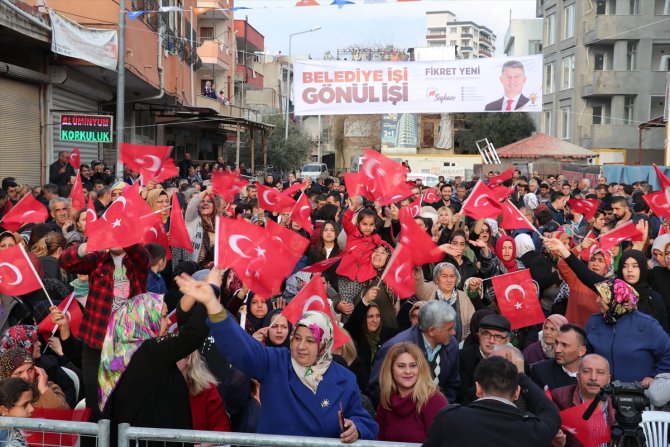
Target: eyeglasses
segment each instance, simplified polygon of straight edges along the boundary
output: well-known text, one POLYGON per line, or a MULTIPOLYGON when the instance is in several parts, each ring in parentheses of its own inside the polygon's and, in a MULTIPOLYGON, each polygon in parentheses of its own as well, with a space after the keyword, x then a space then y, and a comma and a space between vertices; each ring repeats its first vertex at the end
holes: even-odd
POLYGON ((479 333, 480 337, 484 338, 485 339, 491 339, 496 342, 501 342, 506 340, 509 338, 507 335, 493 334, 491 332, 487 331, 480 331, 479 333))
POLYGON ((481 233, 490 233, 490 230, 485 228, 484 227, 481 231, 481 233))

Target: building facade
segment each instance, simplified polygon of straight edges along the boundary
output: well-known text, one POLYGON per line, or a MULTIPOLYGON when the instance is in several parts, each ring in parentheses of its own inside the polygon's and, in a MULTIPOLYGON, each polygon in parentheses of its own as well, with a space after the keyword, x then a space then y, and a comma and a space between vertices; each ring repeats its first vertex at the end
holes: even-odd
POLYGON ((542 53, 542 43, 543 23, 542 19, 511 19, 504 38, 504 53, 506 56, 513 57, 533 55, 542 53))
POLYGON ((663 161, 663 128, 640 130, 638 126, 663 115, 665 83, 670 61, 670 29, 667 19, 670 14, 667 0, 537 0, 537 17, 543 18, 543 52, 544 58, 542 132, 602 153, 619 151, 628 162, 639 162, 646 164, 663 161))
POLYGON ((485 26, 479 25, 470 21, 457 21, 455 14, 449 11, 428 11, 426 14, 427 32, 426 39, 428 47, 450 46, 457 47, 457 57, 464 59, 483 57, 492 57, 495 53, 496 49, 495 45, 496 37, 492 30, 485 26))

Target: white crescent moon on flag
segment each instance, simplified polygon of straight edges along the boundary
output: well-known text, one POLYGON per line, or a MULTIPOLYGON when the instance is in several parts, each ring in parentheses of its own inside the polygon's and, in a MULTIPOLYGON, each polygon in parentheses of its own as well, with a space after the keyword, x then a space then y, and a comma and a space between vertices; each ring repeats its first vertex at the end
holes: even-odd
POLYGON ((317 302, 320 304, 320 308, 323 308, 323 301, 321 297, 317 295, 312 295, 311 297, 307 299, 303 307, 302 312, 303 314, 307 312, 309 309, 311 304, 315 302, 317 302))
POLYGON ((8 262, 4 262, 0 263, 0 268, 4 267, 2 266, 7 266, 9 269, 13 271, 16 276, 16 280, 15 281, 8 284, 9 285, 14 285, 18 284, 23 281, 22 280, 22 275, 18 268, 14 265, 8 262))
POLYGON ((511 285, 506 288, 504 294, 505 297, 508 302, 510 301, 509 296, 510 292, 514 290, 519 290, 522 294, 522 295, 525 299, 525 290, 519 285, 514 284, 516 285, 511 285))
POLYGON ((158 237, 158 232, 156 228, 154 227, 152 227, 148 230, 151 232, 155 235, 155 238, 157 241, 158 237))
POLYGON ((268 198, 268 194, 271 193, 271 190, 267 190, 263 192, 263 199, 270 205, 274 205, 277 203, 275 202, 274 202, 269 199, 268 198))
POLYGON ((394 277, 396 283, 400 283, 402 280, 403 279, 399 277, 399 275, 402 271, 406 265, 407 264, 402 264, 395 270, 394 277))
POLYGON ((122 210, 125 210, 125 207, 127 203, 126 198, 122 196, 119 196, 109 207, 105 212, 102 217, 106 222, 107 220, 107 214, 112 208, 112 207, 118 203, 122 203, 122 210))
POLYGON ((252 242, 250 238, 246 236, 242 235, 234 235, 229 237, 229 244, 233 251, 239 255, 240 256, 247 259, 251 258, 252 257, 246 255, 239 247, 238 245, 238 241, 243 239, 252 242))
POLYGON ((667 208, 668 206, 667 202, 660 205, 657 202, 661 195, 654 195, 651 200, 652 205, 655 207, 663 209, 663 208, 667 208))
POLYGON ((307 219, 310 215, 311 210, 311 206, 309 205, 304 205, 299 209, 299 213, 300 215, 303 219, 307 219), (303 210, 308 210, 307 213, 308 214, 303 213, 303 210))
POLYGON ((26 218, 27 216, 36 212, 35 210, 29 210, 27 211, 26 211, 22 214, 22 218, 26 218))
MULTIPOLYGON (((97 219, 97 215, 94 210, 95 209, 90 208, 86 210, 87 217, 89 213, 90 213, 92 217, 90 218, 90 222, 95 222, 97 219)), ((87 219, 88 221, 88 216, 87 219)))
MULTIPOLYGON (((381 167, 381 165, 379 161, 375 159, 371 159, 368 163, 365 164, 364 172, 368 178, 372 178, 376 175, 372 172, 374 166, 378 165, 381 167)), ((382 168, 377 170, 381 171, 380 175, 383 175, 384 171, 382 168)))
POLYGON ((479 203, 480 200, 483 199, 489 199, 486 196, 482 195, 478 197, 477 197, 473 205, 476 206, 480 206, 479 203))
MULTIPOLYGON (((147 155, 146 154, 145 159, 150 159, 151 161, 151 167, 146 167, 146 169, 152 172, 157 172, 161 167, 161 159, 158 157, 154 155, 147 155)), ((144 167, 145 163, 145 162, 142 158, 138 158, 134 160, 136 161, 136 162, 144 167)))

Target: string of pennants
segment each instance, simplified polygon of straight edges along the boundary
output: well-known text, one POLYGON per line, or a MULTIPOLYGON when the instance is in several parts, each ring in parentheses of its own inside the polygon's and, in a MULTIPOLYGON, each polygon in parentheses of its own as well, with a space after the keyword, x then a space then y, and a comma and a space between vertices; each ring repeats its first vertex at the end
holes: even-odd
MULTIPOLYGON (((178 6, 162 6, 157 10, 144 10, 128 11, 127 14, 130 20, 134 20, 141 15, 160 12, 192 12, 197 15, 211 11, 231 11, 257 9, 272 9, 285 6, 276 6, 255 8, 243 6, 237 6, 229 8, 200 8, 196 7, 189 9, 185 9, 178 6)), ((293 5, 294 7, 331 6, 337 6, 341 8, 347 5, 380 4, 418 2, 422 0, 333 0, 329 4, 329 0, 299 0, 293 5)))

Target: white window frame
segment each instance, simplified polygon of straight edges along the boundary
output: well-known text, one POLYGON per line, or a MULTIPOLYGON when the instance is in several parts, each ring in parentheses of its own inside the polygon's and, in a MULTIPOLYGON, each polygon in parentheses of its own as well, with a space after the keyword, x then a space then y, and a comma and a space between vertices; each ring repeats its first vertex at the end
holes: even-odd
POLYGON ((575 3, 565 6, 564 10, 563 23, 563 39, 574 37, 575 33, 575 3))
POLYGON ((561 107, 561 139, 567 140, 571 138, 571 123, 572 119, 571 114, 571 106, 561 107))
POLYGON ((574 87, 575 67, 575 54, 562 58, 561 66, 562 70, 561 77, 561 90, 569 89, 574 87))

